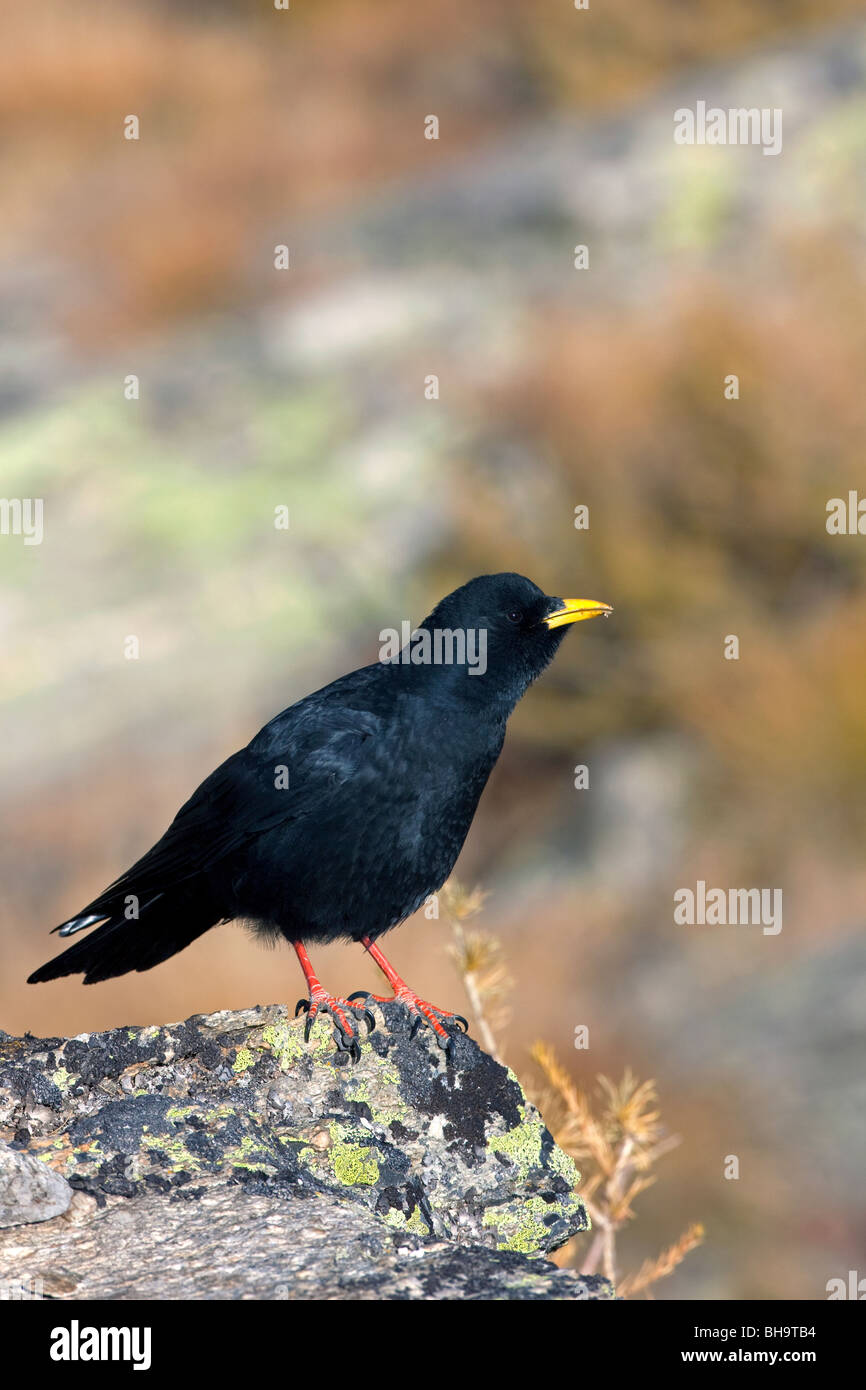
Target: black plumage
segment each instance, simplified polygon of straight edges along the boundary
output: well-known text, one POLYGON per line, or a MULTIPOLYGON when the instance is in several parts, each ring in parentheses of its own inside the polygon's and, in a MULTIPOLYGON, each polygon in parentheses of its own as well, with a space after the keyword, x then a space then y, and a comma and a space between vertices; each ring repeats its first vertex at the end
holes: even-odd
POLYGON ((310 986, 309 1021, 322 1009, 332 1013, 338 1045, 358 1050, 351 1010, 361 1006, 327 995, 312 972, 305 945, 346 937, 364 943, 388 977, 397 995, 444 1039, 447 1012, 424 1004, 398 977, 375 946, 377 938, 411 914, 444 883, 459 855, 485 784, 502 748, 507 718, 526 689, 552 659, 569 624, 610 610, 594 601, 553 599, 520 575, 504 574, 476 578, 443 599, 421 626, 432 644, 440 634, 471 634, 465 650, 444 640, 438 661, 382 660, 343 677, 281 712, 199 786, 155 845, 106 890, 56 930, 66 936, 93 925, 94 931, 29 976, 31 984, 81 972, 88 985, 169 959, 218 922, 243 918, 264 934, 282 936, 294 945, 310 986))

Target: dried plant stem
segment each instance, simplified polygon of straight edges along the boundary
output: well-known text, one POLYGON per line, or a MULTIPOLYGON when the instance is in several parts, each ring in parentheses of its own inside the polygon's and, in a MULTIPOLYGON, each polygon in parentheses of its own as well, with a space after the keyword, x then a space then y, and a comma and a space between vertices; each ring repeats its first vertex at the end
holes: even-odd
POLYGON ((613 1170, 604 1186, 604 1205, 601 1209, 594 1203, 591 1218, 598 1229, 581 1268, 583 1274, 595 1273, 600 1262, 605 1277, 616 1283, 616 1231, 625 1218, 625 1212, 617 1220, 615 1213, 621 1212, 626 1189, 626 1182, 632 1175, 631 1158, 635 1143, 630 1135, 625 1135, 617 1148, 613 1170))
POLYGON ((698 1223, 692 1223, 675 1244, 669 1247, 659 1255, 655 1261, 645 1261, 636 1275, 627 1277, 620 1286, 619 1292, 622 1297, 630 1297, 639 1292, 644 1292, 659 1279, 670 1275, 688 1253, 702 1243, 704 1235, 704 1227, 698 1223))
POLYGON ((680 1141, 677 1136, 663 1133, 654 1081, 640 1082, 628 1068, 619 1084, 602 1075, 597 1079, 601 1103, 593 1105, 547 1044, 537 1042, 531 1051, 550 1089, 536 1097, 557 1142, 580 1166, 589 1163, 580 1191, 594 1230, 579 1269, 586 1276, 600 1272, 616 1286, 621 1297, 647 1291, 658 1279, 668 1276, 703 1237, 703 1228, 696 1224, 689 1227, 680 1239, 653 1260, 645 1261, 638 1272, 617 1282, 617 1234, 633 1216, 632 1202, 655 1181, 652 1170, 657 1161, 680 1141))
MULTIPOLYGON (((483 1047, 498 1061, 502 1061, 497 1043, 485 1014, 475 972, 462 970, 462 976, 469 1001, 481 1038, 483 1047)), ((466 957, 466 943, 465 934, 461 925, 456 919, 452 918, 451 922, 452 930, 460 955, 466 957)))

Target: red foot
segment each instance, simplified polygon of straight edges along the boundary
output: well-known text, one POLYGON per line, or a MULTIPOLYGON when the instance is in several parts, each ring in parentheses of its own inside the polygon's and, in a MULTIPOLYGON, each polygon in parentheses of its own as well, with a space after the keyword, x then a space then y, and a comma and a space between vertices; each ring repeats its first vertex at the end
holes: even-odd
POLYGON ((295 1010, 295 1017, 303 1010, 307 1015, 304 1033, 305 1041, 309 1041, 310 1034, 313 1024, 320 1013, 330 1014, 334 1024, 334 1038, 339 1051, 348 1051, 354 1062, 360 1060, 360 1044, 355 1025, 362 1021, 366 1022, 368 1034, 374 1030, 375 1020, 369 1010, 350 999, 330 995, 321 986, 311 988, 309 999, 299 1000, 295 1010))
POLYGON ((468 1032, 468 1022, 463 1016, 441 1008, 423 1000, 404 984, 396 988, 393 997, 375 995, 368 991, 357 991, 349 998, 353 1001, 362 998, 368 998, 380 1003, 397 1002, 402 1003, 415 1018, 409 1036, 413 1038, 423 1024, 432 1028, 440 1045, 447 1051, 452 1041, 451 1035, 443 1025, 442 1020, 451 1020, 464 1032, 468 1032))

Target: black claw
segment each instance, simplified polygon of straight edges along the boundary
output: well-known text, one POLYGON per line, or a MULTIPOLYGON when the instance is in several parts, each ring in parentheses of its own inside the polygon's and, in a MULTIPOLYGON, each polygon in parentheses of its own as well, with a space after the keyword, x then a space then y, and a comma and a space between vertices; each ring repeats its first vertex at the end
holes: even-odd
POLYGON ((361 1055, 360 1045, 357 1038, 352 1035, 347 1035, 338 1024, 335 1024, 333 1035, 338 1052, 347 1054, 353 1063, 360 1061, 361 1055))
POLYGON ((348 996, 348 1001, 351 1002, 359 998, 365 999, 373 992, 369 990, 360 990, 354 992, 348 996))
POLYGON ((462 1016, 454 1014, 453 1017, 455 1023, 461 1026, 463 1032, 468 1034, 469 1030, 469 1026, 467 1020, 462 1016))
MULTIPOLYGON (((353 1062, 361 1061, 361 1049, 359 1040, 351 1030, 344 1031, 343 1025, 339 1022, 330 1003, 320 1003, 313 1012, 312 999, 300 999, 295 1010, 295 1018, 303 1011, 307 1014, 304 1032, 304 1042, 309 1043, 312 1026, 319 1014, 328 1013, 333 1021, 333 1037, 338 1052, 348 1054, 353 1062)), ((362 1020, 367 1026, 368 1036, 377 1026, 375 1017, 369 1009, 362 1009, 362 1020)), ((371 991, 363 991, 359 993, 365 997, 371 991)))
POLYGON ((425 1021, 419 1013, 414 1019, 410 1031, 410 1040, 414 1038, 425 1021))

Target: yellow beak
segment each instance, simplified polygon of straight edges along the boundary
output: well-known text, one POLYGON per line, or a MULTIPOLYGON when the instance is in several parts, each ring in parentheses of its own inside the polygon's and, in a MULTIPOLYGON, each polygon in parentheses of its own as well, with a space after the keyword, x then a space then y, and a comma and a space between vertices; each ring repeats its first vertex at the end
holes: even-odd
POLYGON ((567 599, 562 601, 562 606, 542 620, 550 629, 600 616, 606 616, 613 611, 611 606, 597 601, 585 599, 567 599))

